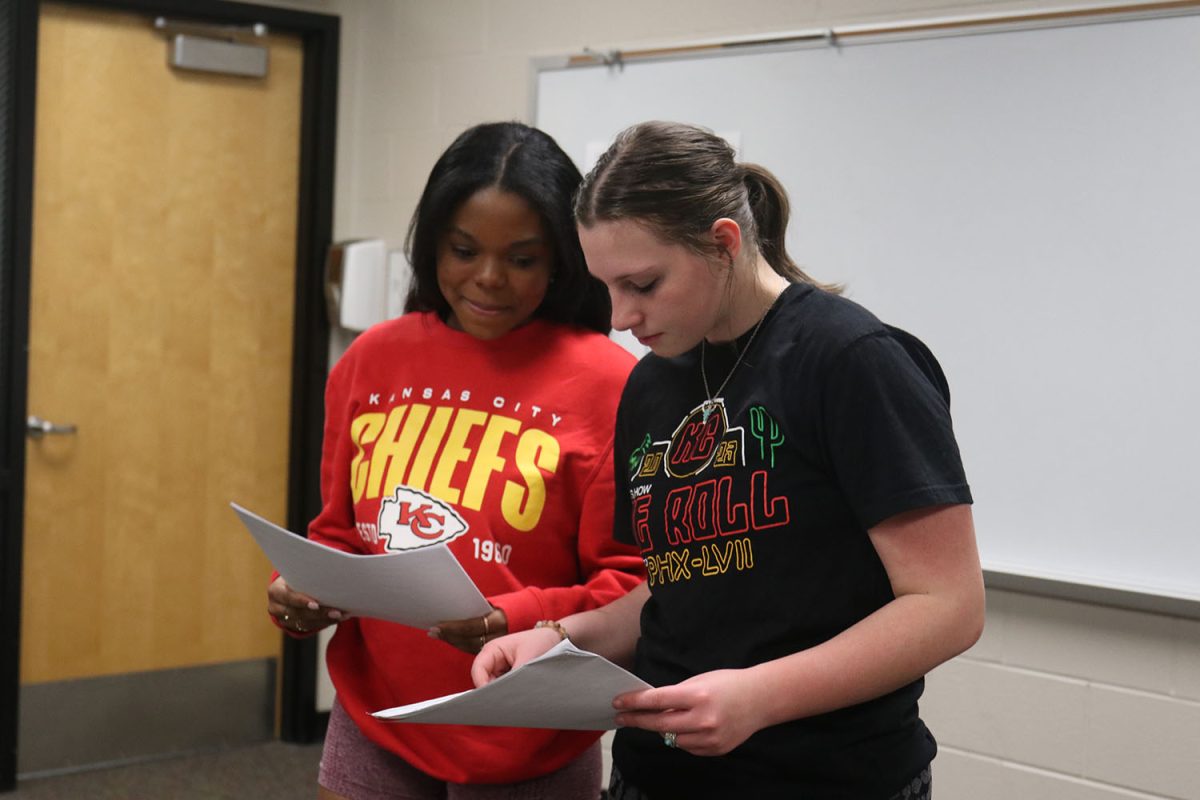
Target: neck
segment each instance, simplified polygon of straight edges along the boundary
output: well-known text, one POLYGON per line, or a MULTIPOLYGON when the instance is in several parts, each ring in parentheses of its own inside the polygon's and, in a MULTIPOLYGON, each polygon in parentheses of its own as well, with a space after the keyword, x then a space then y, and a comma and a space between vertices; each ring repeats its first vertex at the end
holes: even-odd
POLYGON ((712 344, 731 341, 746 333, 760 321, 789 284, 785 278, 776 273, 761 255, 757 255, 752 269, 735 269, 733 284, 730 292, 727 311, 705 338, 712 344))

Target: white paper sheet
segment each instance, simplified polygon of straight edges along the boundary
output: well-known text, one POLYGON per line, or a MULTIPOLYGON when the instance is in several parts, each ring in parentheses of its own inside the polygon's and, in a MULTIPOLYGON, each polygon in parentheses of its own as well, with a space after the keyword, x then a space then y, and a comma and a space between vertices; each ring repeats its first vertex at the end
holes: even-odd
POLYGON ((649 684, 603 657, 576 647, 567 639, 541 656, 477 689, 375 712, 373 716, 386 721, 460 724, 579 730, 604 730, 616 728, 612 698, 625 692, 649 688, 649 684))
POLYGON ((292 587, 315 598, 323 604, 361 616, 372 617, 425 629, 439 622, 481 616, 491 611, 491 607, 446 545, 383 555, 367 555, 346 553, 309 540, 280 527, 232 502, 232 507, 277 570, 292 587))

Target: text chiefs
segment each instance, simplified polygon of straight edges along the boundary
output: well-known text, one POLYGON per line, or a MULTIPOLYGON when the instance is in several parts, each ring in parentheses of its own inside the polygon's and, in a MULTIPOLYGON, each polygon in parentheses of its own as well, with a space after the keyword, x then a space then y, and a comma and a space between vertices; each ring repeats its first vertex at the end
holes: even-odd
POLYGON ((493 474, 504 472, 511 462, 521 480, 504 480, 499 503, 504 520, 516 530, 527 531, 534 529, 545 507, 546 477, 557 472, 560 454, 559 441, 542 427, 524 427, 526 419, 554 429, 563 418, 534 405, 499 396, 490 399, 491 411, 403 400, 471 401, 471 392, 408 388, 394 395, 370 394, 366 402, 369 409, 352 418, 349 435, 357 451, 351 463, 352 500, 374 499, 403 484, 472 510, 479 510, 485 502, 493 474))

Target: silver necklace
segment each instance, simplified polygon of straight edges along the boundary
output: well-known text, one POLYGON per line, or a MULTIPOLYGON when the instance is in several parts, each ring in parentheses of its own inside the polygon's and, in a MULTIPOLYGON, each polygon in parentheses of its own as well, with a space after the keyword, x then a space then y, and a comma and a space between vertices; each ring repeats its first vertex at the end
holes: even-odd
POLYGON ((702 421, 706 422, 716 407, 715 398, 720 395, 751 348, 754 339, 770 311, 769 307, 756 324, 745 346, 738 355, 733 365, 715 393, 710 391, 705 368, 706 352, 706 339, 702 339, 701 344, 700 371, 705 392, 707 396, 701 405, 702 415, 702 421))

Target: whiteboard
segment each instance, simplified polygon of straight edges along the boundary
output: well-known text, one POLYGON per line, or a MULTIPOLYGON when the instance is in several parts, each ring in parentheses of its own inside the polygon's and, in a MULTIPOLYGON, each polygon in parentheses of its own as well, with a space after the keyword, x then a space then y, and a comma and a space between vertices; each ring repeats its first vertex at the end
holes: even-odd
POLYGON ((1189 15, 803 49, 746 51, 716 57, 627 62, 623 67, 538 68, 535 123, 555 137, 582 167, 625 125, 652 118, 694 122, 737 138, 742 159, 765 164, 788 186, 793 208, 788 247, 798 263, 820 280, 845 283, 849 297, 929 343, 950 378, 955 427, 976 502, 975 516, 983 567, 992 572, 1185 600, 1200 600, 1200 516, 1195 493, 1200 474, 1200 16, 1189 15))

